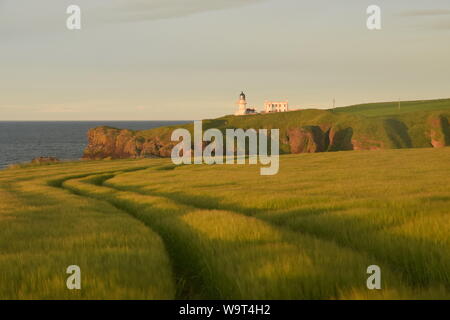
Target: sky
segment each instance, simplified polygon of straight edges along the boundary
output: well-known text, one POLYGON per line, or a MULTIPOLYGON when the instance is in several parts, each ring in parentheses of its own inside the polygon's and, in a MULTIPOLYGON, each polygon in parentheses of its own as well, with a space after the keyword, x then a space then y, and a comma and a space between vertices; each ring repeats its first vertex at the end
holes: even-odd
POLYGON ((450 0, 309 0, 38 0, 0 0, 0 120, 189 120, 213 118, 234 113, 240 91, 245 91, 250 106, 261 110, 265 100, 289 100, 291 108, 330 108, 335 98, 337 107, 368 102, 443 98, 450 98, 450 0), (371 31, 366 28, 367 7, 374 4, 380 6, 382 14, 382 30, 371 31), (81 7, 82 30, 66 29, 67 7, 73 4, 81 7))

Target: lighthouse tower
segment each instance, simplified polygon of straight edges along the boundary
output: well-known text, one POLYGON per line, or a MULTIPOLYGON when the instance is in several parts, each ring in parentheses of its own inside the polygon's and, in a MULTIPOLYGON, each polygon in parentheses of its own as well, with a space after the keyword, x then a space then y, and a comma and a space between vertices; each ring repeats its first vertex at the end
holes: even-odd
POLYGON ((243 93, 245 92, 241 92, 239 99, 238 104, 239 109, 238 110, 235 114, 236 115, 245 115, 247 112, 247 106, 246 95, 243 93))

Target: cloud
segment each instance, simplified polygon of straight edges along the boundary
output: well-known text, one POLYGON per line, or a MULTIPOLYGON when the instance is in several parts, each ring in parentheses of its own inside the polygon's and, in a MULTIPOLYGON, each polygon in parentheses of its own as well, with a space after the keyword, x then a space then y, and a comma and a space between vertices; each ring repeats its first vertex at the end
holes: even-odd
POLYGON ((416 18, 421 20, 413 20, 416 21, 421 21, 415 24, 417 27, 426 29, 431 30, 429 29, 440 30, 450 30, 450 9, 428 9, 426 10, 413 10, 405 11, 399 14, 399 16, 407 18, 416 18))
POLYGON ((450 10, 446 9, 431 9, 427 10, 411 10, 402 12, 400 15, 406 17, 428 17, 441 16, 450 15, 450 10))
POLYGON ((174 18, 187 16, 195 14, 232 8, 240 7, 253 4, 261 3, 268 0, 130 0, 126 1, 122 0, 114 0, 102 6, 103 16, 105 20, 112 21, 127 21, 131 22, 136 21, 157 20, 174 18))
POLYGON ((39 112, 46 113, 70 113, 79 112, 73 108, 69 107, 61 106, 48 106, 40 109, 39 112))
MULTIPOLYGON (((200 13, 243 7, 248 5, 262 3, 269 0, 107 0, 77 0, 76 2, 81 8, 86 24, 92 27, 94 23, 134 22, 178 18, 200 13)), ((38 1, 20 0, 0 0, 0 35, 3 39, 16 37, 20 35, 28 35, 42 33, 66 32, 65 23, 67 6, 73 4, 73 0, 42 0, 38 1)))

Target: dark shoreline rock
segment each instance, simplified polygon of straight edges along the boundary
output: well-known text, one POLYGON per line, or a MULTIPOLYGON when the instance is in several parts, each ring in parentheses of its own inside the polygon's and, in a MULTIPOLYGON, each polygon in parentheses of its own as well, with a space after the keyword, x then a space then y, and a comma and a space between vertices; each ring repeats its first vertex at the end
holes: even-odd
POLYGON ((31 163, 34 164, 43 164, 54 163, 58 163, 61 161, 58 158, 54 157, 39 157, 31 160, 31 163))

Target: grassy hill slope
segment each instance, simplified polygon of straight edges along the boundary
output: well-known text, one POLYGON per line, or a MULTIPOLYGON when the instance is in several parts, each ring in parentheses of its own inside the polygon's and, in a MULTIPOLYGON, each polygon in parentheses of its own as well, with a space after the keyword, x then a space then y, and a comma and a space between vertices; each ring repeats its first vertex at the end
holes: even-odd
POLYGON ((445 111, 450 113, 450 99, 438 99, 434 100, 405 101, 400 101, 400 109, 398 101, 392 102, 362 104, 338 108, 334 109, 333 112, 342 113, 348 113, 361 115, 370 117, 389 116, 397 115, 414 112, 445 111))

